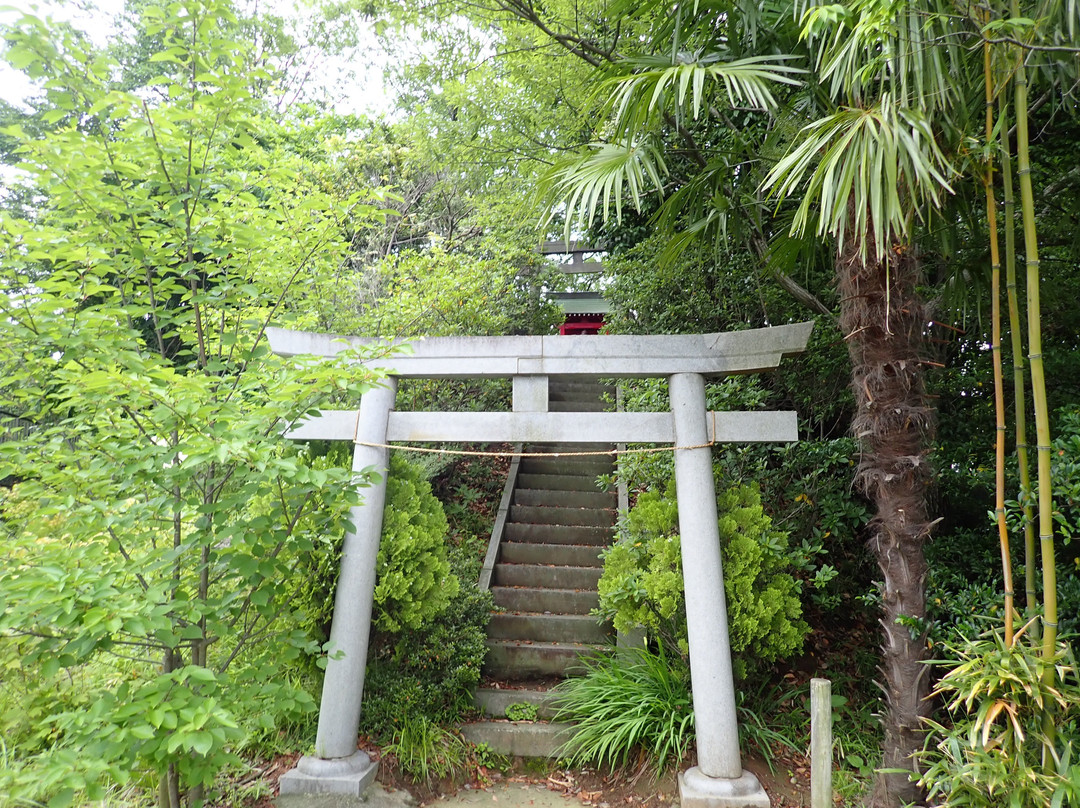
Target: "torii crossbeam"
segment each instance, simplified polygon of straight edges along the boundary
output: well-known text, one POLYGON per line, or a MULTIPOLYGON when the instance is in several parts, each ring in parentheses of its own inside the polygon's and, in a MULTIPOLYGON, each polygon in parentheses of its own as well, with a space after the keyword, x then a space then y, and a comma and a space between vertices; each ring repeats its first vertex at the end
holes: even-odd
MULTIPOLYGON (((375 775, 376 765, 356 747, 385 492, 385 478, 391 442, 624 442, 673 444, 699 764, 679 776, 682 808, 766 808, 770 801, 756 778, 741 767, 710 447, 711 442, 797 441, 795 412, 707 412, 704 378, 758 372, 775 368, 784 356, 804 351, 814 323, 706 335, 644 336, 559 336, 431 338, 408 343, 410 352, 364 362, 389 374, 384 386, 364 393, 358 410, 327 410, 291 431, 290 438, 354 441, 353 469, 375 468, 383 480, 367 489, 364 503, 352 510, 352 529, 345 536, 325 673, 315 756, 305 757, 281 779, 281 793, 337 792, 361 795, 375 775), (668 377, 670 413, 548 412, 548 376, 668 377), (511 377, 514 383, 512 412, 458 413, 393 411, 398 378, 511 377)), ((269 328, 270 347, 280 355, 331 356, 355 346, 394 345, 377 341, 269 328)))

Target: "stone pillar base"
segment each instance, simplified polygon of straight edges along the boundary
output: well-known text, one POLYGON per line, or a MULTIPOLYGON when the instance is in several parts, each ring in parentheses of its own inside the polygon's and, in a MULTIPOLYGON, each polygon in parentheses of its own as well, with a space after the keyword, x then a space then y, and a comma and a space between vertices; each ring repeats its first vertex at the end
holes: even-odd
POLYGON ((693 767, 678 776, 681 808, 771 808, 769 797, 754 774, 745 770, 738 779, 714 778, 706 775, 697 767, 693 767))
POLYGON ((295 768, 281 776, 279 782, 280 794, 342 794, 361 797, 367 788, 374 780, 377 772, 378 764, 372 761, 364 751, 358 751, 347 758, 325 759, 309 756, 302 757, 295 768))

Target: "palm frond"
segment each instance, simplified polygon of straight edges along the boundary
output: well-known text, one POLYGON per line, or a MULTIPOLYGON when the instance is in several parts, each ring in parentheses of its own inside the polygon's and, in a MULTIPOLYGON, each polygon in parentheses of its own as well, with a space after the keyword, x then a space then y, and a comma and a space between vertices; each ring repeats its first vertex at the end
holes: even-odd
POLYGON ((613 210, 617 221, 621 222, 625 195, 629 194, 630 203, 640 212, 642 195, 647 192, 663 193, 663 176, 668 173, 661 149, 649 137, 639 140, 620 143, 594 143, 589 146, 589 152, 583 156, 576 156, 555 165, 542 180, 542 191, 553 203, 551 210, 560 202, 565 206, 565 235, 568 240, 575 221, 591 227, 599 213, 604 221, 608 221, 613 210))
POLYGON ((825 5, 810 3, 804 8, 801 18, 801 38, 812 41, 817 55, 817 65, 834 101, 858 105, 887 91, 909 106, 942 112, 966 100, 968 94, 958 78, 970 74, 962 66, 971 56, 962 45, 961 29, 973 35, 972 26, 950 6, 932 0, 919 4, 894 2, 890 0, 853 0, 849 3, 825 5))
POLYGON ((908 235, 913 214, 925 219, 928 208, 940 208, 944 195, 953 193, 948 180, 956 172, 936 142, 927 117, 920 112, 897 104, 886 93, 878 104, 866 109, 844 108, 804 128, 793 149, 777 163, 762 184, 774 198, 783 199, 802 189, 803 197, 793 220, 791 233, 802 236, 812 230, 820 236, 835 235, 841 246, 849 235, 860 239, 860 251, 865 258, 867 246, 872 244, 875 257, 881 257, 897 238, 908 235))
POLYGON ((777 106, 771 87, 778 85, 798 86, 805 69, 785 63, 797 57, 787 55, 771 56, 754 56, 725 62, 716 54, 678 54, 674 63, 667 57, 641 57, 625 60, 625 64, 634 70, 630 75, 609 80, 615 85, 610 102, 615 120, 621 131, 637 130, 656 113, 670 112, 682 115, 687 109, 695 120, 705 106, 707 85, 714 84, 721 85, 728 106, 748 106, 767 111, 777 106))

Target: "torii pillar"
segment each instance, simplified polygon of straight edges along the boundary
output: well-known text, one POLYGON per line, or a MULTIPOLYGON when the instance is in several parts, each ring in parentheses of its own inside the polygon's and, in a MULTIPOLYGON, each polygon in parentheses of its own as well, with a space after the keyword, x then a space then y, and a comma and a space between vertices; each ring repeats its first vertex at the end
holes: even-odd
MULTIPOLYGON (((368 488, 364 504, 352 510, 353 527, 345 538, 321 703, 315 755, 302 758, 297 768, 280 778, 281 793, 342 793, 360 796, 374 778, 376 765, 356 746, 384 501, 389 442, 431 441, 673 443, 699 764, 679 776, 682 808, 769 808, 769 798, 754 775, 741 769, 736 710, 710 443, 797 440, 795 413, 707 413, 704 376, 754 372, 775 367, 783 355, 803 351, 813 323, 721 334, 652 337, 591 336, 429 339, 416 344, 413 355, 372 361, 372 365, 393 364, 389 383, 363 395, 359 411, 327 411, 289 433, 292 438, 355 441, 353 470, 373 469, 383 477, 368 488), (671 413, 618 413, 548 412, 547 376, 556 374, 626 377, 668 376, 671 413), (463 378, 512 376, 514 381, 514 411, 506 413, 410 413, 393 411, 396 377, 463 378)), ((282 355, 332 355, 361 340, 269 329, 272 348, 282 355)))

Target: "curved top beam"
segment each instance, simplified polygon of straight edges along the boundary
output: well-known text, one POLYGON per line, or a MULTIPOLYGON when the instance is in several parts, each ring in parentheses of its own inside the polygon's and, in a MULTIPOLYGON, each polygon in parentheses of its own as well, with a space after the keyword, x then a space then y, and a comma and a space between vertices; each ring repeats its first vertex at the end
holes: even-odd
POLYGON ((388 351, 389 355, 362 360, 368 365, 398 377, 441 378, 509 377, 519 375, 580 375, 610 377, 661 377, 676 373, 699 373, 705 375, 743 374, 776 368, 782 357, 804 351, 814 324, 810 322, 741 331, 704 334, 639 336, 607 335, 487 337, 440 337, 393 341, 270 328, 266 331, 273 351, 282 356, 334 356, 348 349, 388 351))

